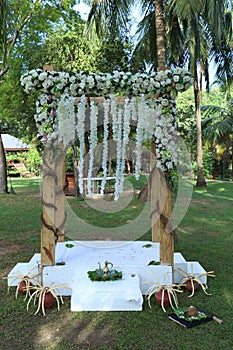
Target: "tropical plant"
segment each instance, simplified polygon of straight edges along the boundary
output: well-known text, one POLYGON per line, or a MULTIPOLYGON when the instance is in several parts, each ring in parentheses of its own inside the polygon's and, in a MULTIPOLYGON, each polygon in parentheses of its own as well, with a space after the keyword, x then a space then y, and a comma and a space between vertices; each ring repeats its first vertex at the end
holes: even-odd
POLYGON ((218 149, 221 149, 221 154, 220 158, 222 158, 224 153, 231 154, 231 166, 232 168, 231 177, 233 180, 233 111, 233 101, 231 98, 225 105, 219 106, 213 105, 209 105, 203 106, 203 113, 206 118, 202 121, 203 134, 206 144, 217 152, 218 149))
POLYGON ((187 63, 194 78, 194 90, 196 117, 197 163, 198 167, 197 182, 197 186, 206 186, 205 178, 203 174, 201 116, 201 103, 203 79, 205 77, 207 88, 209 88, 209 63, 211 59, 216 58, 218 72, 224 72, 228 82, 232 76, 232 51, 229 45, 232 30, 231 7, 232 1, 218 1, 214 0, 208 1, 192 0, 188 2, 183 0, 160 1, 146 1, 142 0, 140 3, 145 14, 140 24, 139 31, 139 37, 140 41, 136 47, 135 52, 144 52, 144 58, 149 56, 145 54, 149 49, 150 53, 150 62, 155 70, 159 68, 159 64, 156 65, 152 62, 158 62, 159 57, 156 54, 163 56, 163 62, 174 65, 187 63), (166 58, 164 53, 159 52, 159 46, 155 51, 155 44, 165 47, 163 37, 166 36, 166 58), (159 28, 157 21, 161 12, 162 7, 164 24, 161 21, 159 28), (153 27, 153 23, 156 23, 156 31, 153 27), (164 32, 162 37, 162 28, 164 32))
MULTIPOLYGON (((47 1, 37 0, 33 1, 29 0, 17 0, 9 1, 1 0, 0 5, 0 45, 1 49, 0 58, 0 64, 1 90, 4 89, 6 81, 8 81, 9 73, 12 71, 15 78, 13 88, 9 90, 7 100, 10 98, 9 106, 15 102, 12 96, 13 92, 23 91, 16 88, 17 81, 19 84, 19 77, 22 71, 37 62, 41 63, 41 41, 45 39, 47 33, 54 28, 54 24, 60 20, 65 18, 67 14, 75 3, 74 0, 63 0, 58 3, 56 0, 47 1), (19 75, 14 73, 19 71, 19 75), (24 62, 22 63, 22 57, 24 62)), ((5 158, 3 146, 0 137, 0 193, 7 193, 7 178, 5 158)), ((0 133, 4 131, 2 129, 14 124, 8 121, 5 126, 5 114, 0 113, 0 118, 1 126, 0 133)), ((31 114, 25 111, 26 102, 22 97, 19 104, 24 110, 21 114, 25 118, 31 114)), ((11 114, 15 116, 16 113, 12 113, 12 107, 11 114)), ((2 107, 2 100, 0 104, 2 107)), ((2 96, 2 90, 0 95, 2 96)))

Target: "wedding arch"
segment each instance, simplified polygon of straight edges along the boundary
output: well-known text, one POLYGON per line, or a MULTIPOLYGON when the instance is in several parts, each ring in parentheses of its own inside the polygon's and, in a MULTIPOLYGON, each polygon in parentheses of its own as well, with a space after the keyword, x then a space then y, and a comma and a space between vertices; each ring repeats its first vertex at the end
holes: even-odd
POLYGON ((41 244, 41 266, 54 265, 55 261, 55 243, 64 240, 66 216, 64 187, 65 183, 65 159, 67 149, 77 138, 79 142, 80 156, 78 178, 79 192, 83 194, 84 146, 85 131, 89 130, 90 147, 89 152, 87 182, 87 192, 91 195, 91 180, 93 169, 95 150, 98 144, 97 131, 99 126, 98 115, 98 109, 102 110, 102 155, 101 166, 103 175, 101 182, 101 194, 103 194, 106 182, 108 155, 108 142, 111 137, 116 145, 116 161, 115 198, 117 200, 123 188, 125 149, 129 142, 130 126, 134 126, 136 135, 135 144, 136 161, 135 168, 135 177, 139 177, 141 166, 142 145, 145 140, 151 140, 151 151, 154 156, 151 163, 152 242, 160 242, 160 255, 161 263, 173 265, 173 237, 168 227, 169 217, 171 213, 171 202, 168 194, 163 194, 157 183, 166 179, 159 174, 170 171, 177 165, 178 159, 176 124, 175 98, 179 92, 187 90, 192 84, 192 76, 183 68, 168 69, 153 74, 122 72, 87 74, 83 72, 55 72, 49 65, 41 69, 33 69, 22 76, 21 83, 26 93, 37 95, 35 120, 38 128, 38 136, 44 144, 42 199, 43 210, 42 217, 41 244))

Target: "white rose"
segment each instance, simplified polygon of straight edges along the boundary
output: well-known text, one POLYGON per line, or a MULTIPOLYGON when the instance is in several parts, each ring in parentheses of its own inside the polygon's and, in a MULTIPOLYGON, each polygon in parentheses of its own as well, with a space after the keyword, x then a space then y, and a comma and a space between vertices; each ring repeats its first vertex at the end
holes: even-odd
POLYGON ((76 81, 76 78, 73 74, 69 79, 70 82, 73 83, 76 81))
POLYGON ((45 72, 43 72, 39 74, 38 79, 41 81, 45 80, 47 77, 47 73, 45 72))
POLYGON ((175 75, 173 76, 173 80, 175 83, 179 82, 180 78, 180 76, 179 75, 175 75))

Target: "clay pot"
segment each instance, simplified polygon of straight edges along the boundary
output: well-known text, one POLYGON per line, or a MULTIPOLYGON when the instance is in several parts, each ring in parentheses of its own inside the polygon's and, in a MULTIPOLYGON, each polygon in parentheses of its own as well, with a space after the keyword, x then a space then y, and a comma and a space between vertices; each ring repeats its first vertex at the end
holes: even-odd
POLYGON ((27 285, 25 280, 23 280, 19 282, 18 287, 18 292, 24 294, 26 294, 27 290, 27 285))
MULTIPOLYGON (((162 305, 162 294, 163 290, 159 290, 155 295, 155 297, 157 304, 162 305)), ((170 305, 170 303, 168 293, 166 290, 164 290, 163 305, 165 307, 170 305)))
POLYGON ((44 298, 44 308, 47 309, 51 308, 53 305, 55 301, 55 297, 53 295, 50 291, 46 291, 42 294, 40 294, 39 299, 39 303, 41 303, 44 298))
MULTIPOLYGON (((191 278, 187 280, 185 284, 185 289, 189 291, 193 291, 192 287, 191 278)), ((193 280, 192 283, 193 281, 193 287, 195 292, 199 287, 199 283, 193 280)))

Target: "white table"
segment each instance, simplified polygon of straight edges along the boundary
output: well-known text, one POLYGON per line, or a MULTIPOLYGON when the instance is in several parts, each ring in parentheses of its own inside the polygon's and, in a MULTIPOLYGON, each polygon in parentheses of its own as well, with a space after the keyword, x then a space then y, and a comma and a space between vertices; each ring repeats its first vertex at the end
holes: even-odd
POLYGON ((74 277, 72 283, 71 310, 72 311, 142 311, 143 298, 140 288, 140 280, 138 275, 134 274, 123 274, 122 279, 113 281, 100 281, 92 282, 88 277, 87 273, 80 274, 78 272, 74 277))

